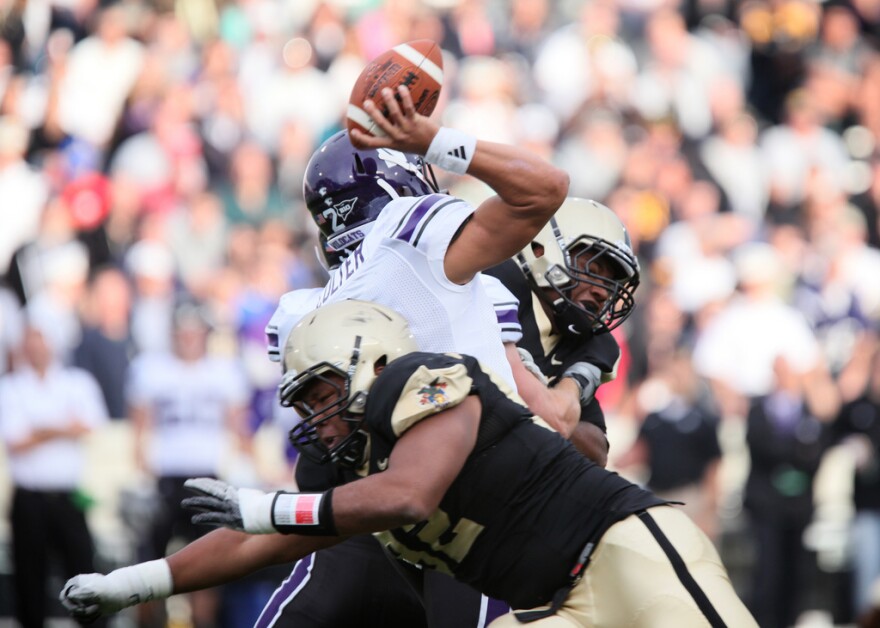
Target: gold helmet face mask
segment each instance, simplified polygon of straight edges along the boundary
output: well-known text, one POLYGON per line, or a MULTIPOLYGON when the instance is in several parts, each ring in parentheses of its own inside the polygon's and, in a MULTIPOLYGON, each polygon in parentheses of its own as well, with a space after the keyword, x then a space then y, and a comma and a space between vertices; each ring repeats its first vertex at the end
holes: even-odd
POLYGON ((363 416, 370 389, 377 376, 377 370, 389 362, 418 349, 405 319, 389 308, 370 302, 347 300, 321 307, 305 316, 290 332, 282 358, 285 373, 279 388, 279 396, 282 406, 295 408, 302 419, 290 432, 291 444, 306 458, 320 464, 330 462, 355 467, 362 465, 368 436, 362 428, 363 416), (340 418, 349 426, 349 433, 328 446, 320 437, 318 428, 336 417, 340 418), (304 401, 305 396, 318 382, 336 393, 323 396, 330 400, 315 408, 304 401))
POLYGON ((630 239, 622 223, 612 210, 594 201, 575 198, 568 198, 527 248, 517 255, 517 261, 535 291, 552 311, 557 329, 580 335, 610 331, 622 323, 631 313, 635 305, 634 294, 640 280, 639 264, 632 251, 630 239), (575 301, 573 295, 578 284, 599 287, 608 295, 600 305, 575 301))

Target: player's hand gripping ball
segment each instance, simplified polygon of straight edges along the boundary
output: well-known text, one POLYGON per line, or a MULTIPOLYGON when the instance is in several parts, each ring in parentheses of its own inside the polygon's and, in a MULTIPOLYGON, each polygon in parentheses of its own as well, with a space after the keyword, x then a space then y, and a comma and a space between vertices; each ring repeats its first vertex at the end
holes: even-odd
POLYGON ((443 81, 443 66, 441 49, 434 41, 423 39, 400 44, 380 55, 368 64, 359 76, 351 92, 347 113, 346 125, 349 131, 356 129, 371 135, 384 136, 385 134, 362 108, 363 101, 370 99, 383 109, 383 114, 387 114, 382 105, 380 92, 385 86, 396 92, 398 86, 405 85, 409 88, 416 111, 420 114, 430 116, 437 104, 443 81))

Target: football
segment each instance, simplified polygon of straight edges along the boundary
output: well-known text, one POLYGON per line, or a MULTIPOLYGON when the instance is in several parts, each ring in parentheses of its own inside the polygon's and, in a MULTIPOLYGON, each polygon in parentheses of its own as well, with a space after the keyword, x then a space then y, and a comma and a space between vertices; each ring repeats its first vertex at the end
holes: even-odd
POLYGON ((384 134, 362 108, 363 101, 371 99, 387 113, 381 102, 380 90, 386 87, 396 90, 399 85, 408 85, 417 112, 428 117, 436 107, 443 82, 443 65, 441 48, 434 41, 423 39, 400 44, 378 56, 366 66, 359 76, 351 92, 347 113, 346 125, 348 130, 357 129, 369 134, 380 136, 384 134))

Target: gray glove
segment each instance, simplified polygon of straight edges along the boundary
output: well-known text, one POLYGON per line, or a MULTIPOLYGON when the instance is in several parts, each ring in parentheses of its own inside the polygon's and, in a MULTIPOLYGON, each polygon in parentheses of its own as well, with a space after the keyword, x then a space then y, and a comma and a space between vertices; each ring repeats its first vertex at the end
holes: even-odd
POLYGON ((601 370, 595 365, 585 362, 578 362, 568 367, 563 374, 563 377, 567 377, 572 379, 580 386, 580 401, 582 406, 587 405, 593 398, 597 389, 601 382, 601 370))
POLYGON ((191 518, 193 523, 224 527, 253 534, 266 534, 278 532, 273 524, 273 504, 276 493, 265 493, 255 489, 237 488, 217 479, 209 478, 186 479, 184 487, 201 495, 183 499, 181 505, 185 508, 200 511, 191 518))

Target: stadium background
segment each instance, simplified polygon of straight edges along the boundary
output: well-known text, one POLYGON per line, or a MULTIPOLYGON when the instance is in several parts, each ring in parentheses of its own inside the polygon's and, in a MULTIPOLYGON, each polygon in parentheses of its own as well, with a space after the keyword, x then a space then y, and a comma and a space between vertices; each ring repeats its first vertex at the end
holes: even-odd
MULTIPOLYGON (((720 352, 702 334, 748 282, 757 283, 805 316, 828 371, 845 396, 855 395, 846 367, 875 346, 880 307, 880 259, 877 209, 880 202, 880 2, 876 0, 591 0, 431 0, 358 1, 200 0, 0 0, 0 269, 5 279, 0 298, 1 373, 11 367, 21 323, 21 302, 53 330, 53 345, 63 359, 72 361, 84 325, 94 325, 108 307, 131 311, 130 339, 136 353, 167 341, 167 328, 142 312, 157 299, 186 293, 207 302, 213 321, 212 350, 239 359, 256 394, 251 421, 257 444, 254 460, 232 459, 226 467, 231 480, 276 483, 289 477, 282 413, 266 410, 279 370, 264 357, 262 329, 283 291, 321 284, 325 276, 314 254, 314 233, 301 198, 301 176, 311 150, 339 127, 350 88, 365 62, 396 43, 425 37, 442 43, 447 81, 435 117, 481 138, 526 145, 570 171, 571 194, 600 200, 615 210, 629 228, 644 271, 637 313, 618 331, 624 354, 619 379, 601 390, 612 446, 609 466, 636 480, 647 481, 646 464, 622 465, 644 417, 667 402, 676 380, 714 411, 723 454, 709 527, 738 588, 744 592, 755 551, 741 499, 749 465, 742 398, 772 390, 773 381, 754 382, 731 366, 693 356, 720 352), (131 279, 132 291, 96 297, 89 276, 109 264, 131 279)), ((812 487, 818 500, 805 542, 818 561, 804 597, 804 626, 852 622, 845 609, 852 457, 839 446, 826 452, 812 487)), ((89 518, 105 568, 132 561, 135 533, 119 513, 145 481, 134 469, 131 427, 124 412, 89 440, 89 518)), ((729 332, 751 354, 786 353, 785 331, 761 323, 729 332)), ((486 193, 470 181, 440 178, 454 193, 476 201, 486 193)), ((9 561, 1 561, 0 612, 9 614, 9 561)))

